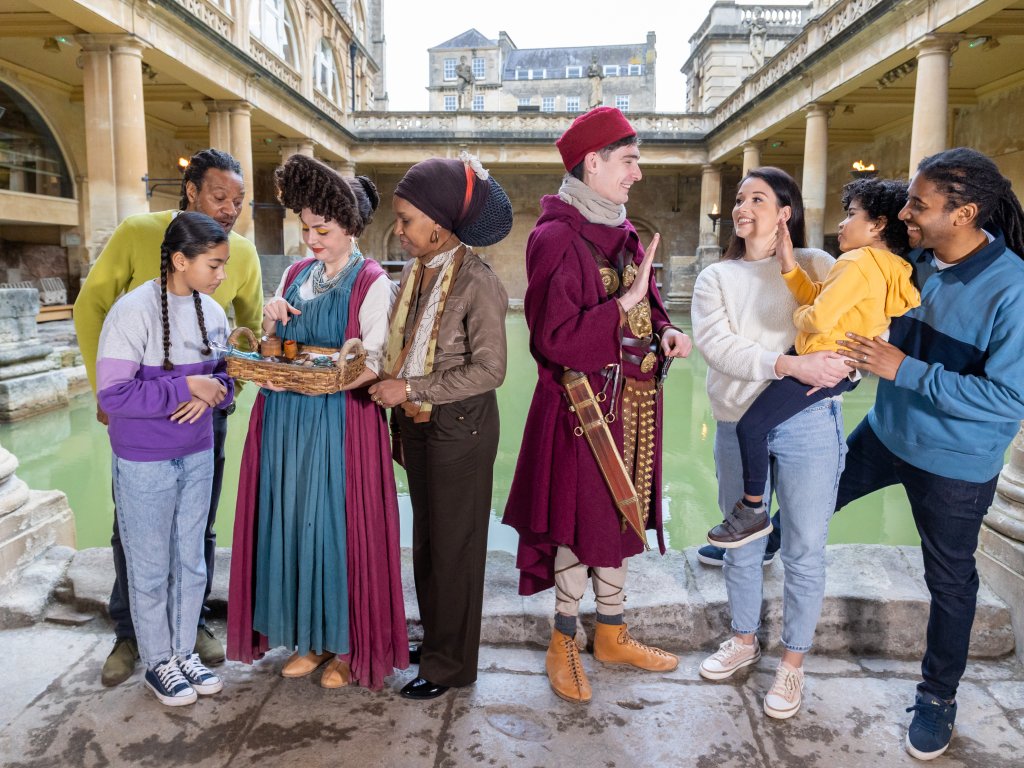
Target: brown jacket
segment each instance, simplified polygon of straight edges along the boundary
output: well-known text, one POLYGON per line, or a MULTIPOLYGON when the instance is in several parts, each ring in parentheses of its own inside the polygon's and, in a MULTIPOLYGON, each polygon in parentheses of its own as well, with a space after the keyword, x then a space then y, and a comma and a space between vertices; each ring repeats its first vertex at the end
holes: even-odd
MULTIPOLYGON (((412 400, 441 404, 455 402, 496 389, 505 379, 507 353, 505 320, 508 304, 507 293, 497 276, 474 252, 467 252, 447 298, 439 326, 433 370, 429 375, 409 378, 412 400)), ((403 279, 413 266, 410 260, 403 273, 403 279)))

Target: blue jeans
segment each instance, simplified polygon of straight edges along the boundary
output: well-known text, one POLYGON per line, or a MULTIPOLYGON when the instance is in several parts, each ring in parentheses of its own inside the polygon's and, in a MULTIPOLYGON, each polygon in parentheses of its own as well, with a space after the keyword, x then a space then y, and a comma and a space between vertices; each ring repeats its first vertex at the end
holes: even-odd
POLYGON ((209 450, 165 461, 135 462, 113 456, 112 469, 117 516, 127 569, 127 582, 131 613, 141 660, 150 668, 173 655, 185 657, 193 651, 206 580, 203 545, 213 473, 213 451, 209 450))
MULTIPOLYGON (((820 614, 825 588, 825 546, 846 450, 845 446, 841 402, 835 399, 827 399, 802 411, 769 432, 768 447, 773 463, 774 494, 787 519, 782 534, 781 556, 785 567, 782 642, 789 651, 802 652, 809 650, 820 614)), ((763 560, 767 539, 763 537, 742 547, 725 549, 724 570, 734 633, 753 634, 761 627, 763 560)), ((719 488, 719 505, 724 515, 742 495, 743 477, 736 423, 718 422, 715 443, 715 457, 719 488)), ((765 487, 765 499, 770 502, 771 481, 765 487)))
POLYGON ((864 419, 848 438, 849 452, 836 503, 837 510, 854 500, 887 486, 903 484, 921 540, 925 582, 932 596, 926 638, 927 644, 922 663, 923 682, 918 685, 919 690, 947 700, 955 696, 960 679, 965 671, 972 625, 974 620, 979 579, 974 558, 982 520, 993 500, 998 476, 981 483, 946 478, 906 463, 888 450, 864 419))
MULTIPOLYGON (((213 413, 214 447, 214 463, 213 478, 204 543, 204 551, 207 579, 199 625, 203 626, 210 610, 207 605, 213 584, 216 547, 215 519, 221 492, 225 459, 225 444, 227 429, 228 413, 221 409, 215 409, 213 413)), ((115 577, 108 605, 108 613, 115 626, 115 637, 122 639, 136 638, 130 610, 125 559, 117 518, 116 502, 111 542, 115 577)))

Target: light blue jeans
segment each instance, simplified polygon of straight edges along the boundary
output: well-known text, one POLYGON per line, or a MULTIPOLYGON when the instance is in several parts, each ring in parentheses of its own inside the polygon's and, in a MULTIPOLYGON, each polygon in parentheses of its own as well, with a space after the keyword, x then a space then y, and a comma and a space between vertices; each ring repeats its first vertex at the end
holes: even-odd
MULTIPOLYGON (((770 504, 772 481, 775 485, 775 497, 784 518, 782 526, 781 555, 784 567, 783 622, 782 643, 789 651, 806 652, 811 646, 825 591, 825 547, 846 451, 841 403, 838 399, 827 399, 806 409, 772 430, 768 442, 774 468, 764 494, 770 504)), ((731 614, 732 630, 738 634, 753 634, 761 627, 763 573, 762 564, 768 538, 763 537, 744 546, 725 550, 724 569, 731 614)), ((735 422, 718 422, 714 449, 719 489, 719 506, 725 515, 743 495, 743 476, 735 422)))
POLYGON ((112 463, 117 520, 126 561, 130 609, 141 659, 149 668, 173 656, 187 657, 193 650, 206 583, 204 540, 213 475, 213 451, 208 450, 169 460, 146 462, 130 461, 114 456, 112 463))

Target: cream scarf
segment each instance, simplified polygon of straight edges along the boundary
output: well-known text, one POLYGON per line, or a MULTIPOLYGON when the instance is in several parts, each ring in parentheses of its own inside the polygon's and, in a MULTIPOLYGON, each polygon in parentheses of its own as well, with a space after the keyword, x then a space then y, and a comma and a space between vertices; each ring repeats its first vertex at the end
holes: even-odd
POLYGON ((616 204, 600 196, 590 187, 567 172, 558 193, 558 197, 575 208, 591 223, 615 227, 620 225, 626 220, 626 210, 624 205, 616 204))

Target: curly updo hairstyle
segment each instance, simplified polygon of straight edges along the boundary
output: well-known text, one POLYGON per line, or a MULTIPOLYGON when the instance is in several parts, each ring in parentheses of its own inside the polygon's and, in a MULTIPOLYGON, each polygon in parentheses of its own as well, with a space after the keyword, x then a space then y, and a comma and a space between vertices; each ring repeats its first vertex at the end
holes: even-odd
POLYGON ((848 211, 850 204, 858 203, 865 211, 869 220, 875 222, 884 217, 886 223, 881 235, 883 241, 891 252, 901 256, 905 255, 910 249, 906 224, 897 217, 907 201, 907 182, 899 180, 868 178, 861 178, 848 183, 843 187, 841 202, 844 211, 848 211))
POLYGON ((306 208, 327 220, 336 222, 352 236, 358 237, 369 224, 380 202, 379 194, 373 182, 365 176, 345 177, 322 162, 304 155, 296 154, 289 157, 274 173, 278 200, 287 208, 298 214, 306 208))

